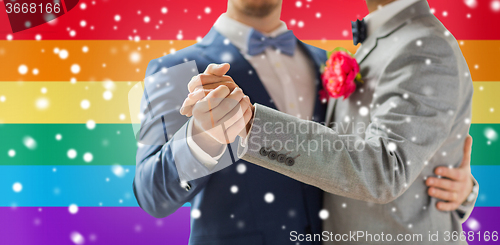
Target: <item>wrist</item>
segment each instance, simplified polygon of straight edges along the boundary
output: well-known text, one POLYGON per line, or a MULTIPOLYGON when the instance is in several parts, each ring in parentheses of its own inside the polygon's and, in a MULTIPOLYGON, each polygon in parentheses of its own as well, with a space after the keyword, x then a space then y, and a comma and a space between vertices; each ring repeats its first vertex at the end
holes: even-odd
POLYGON ((479 186, 475 183, 475 181, 471 179, 472 183, 472 189, 470 193, 467 197, 467 198, 462 204, 462 206, 469 206, 473 204, 476 199, 478 195, 479 190, 479 186))
POLYGON ((218 156, 223 149, 224 145, 220 143, 214 138, 205 130, 199 126, 194 118, 193 118, 192 137, 193 141, 205 152, 211 156, 213 157, 218 156))

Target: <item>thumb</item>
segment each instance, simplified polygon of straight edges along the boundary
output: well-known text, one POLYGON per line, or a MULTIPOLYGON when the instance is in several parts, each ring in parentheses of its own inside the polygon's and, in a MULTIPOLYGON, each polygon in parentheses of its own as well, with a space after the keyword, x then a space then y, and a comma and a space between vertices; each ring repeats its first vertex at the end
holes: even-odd
POLYGON ((225 63, 221 64, 209 64, 204 73, 204 74, 208 74, 218 76, 222 76, 226 74, 229 70, 230 69, 230 65, 227 63, 225 63))
POLYGON ((470 166, 471 154, 472 147, 472 143, 473 141, 471 136, 469 135, 468 135, 465 141, 464 146, 464 153, 462 162, 460 167, 463 167, 470 166))

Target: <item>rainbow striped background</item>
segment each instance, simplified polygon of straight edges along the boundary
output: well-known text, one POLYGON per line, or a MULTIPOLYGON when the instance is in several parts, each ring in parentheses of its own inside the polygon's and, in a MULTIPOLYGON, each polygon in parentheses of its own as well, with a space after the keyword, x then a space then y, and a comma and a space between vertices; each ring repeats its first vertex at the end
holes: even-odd
MULTIPOLYGON (((218 16, 225 11, 227 0, 205 1, 201 0, 179 1, 82 0, 76 8, 52 22, 12 35, 6 13, 0 16, 0 244, 137 244, 187 244, 189 233, 189 207, 184 207, 163 220, 150 217, 138 207, 131 187, 135 169, 135 153, 137 145, 133 135, 128 107, 128 90, 142 80, 149 60, 171 53, 193 44, 207 33, 218 16)), ((474 82, 473 112, 471 134, 474 138, 472 170, 481 187, 476 207, 470 219, 464 225, 464 229, 485 232, 500 231, 500 199, 497 188, 500 184, 499 172, 500 144, 496 140, 500 127, 500 73, 500 32, 498 28, 500 17, 499 0, 482 0, 472 1, 428 0, 434 13, 458 40, 469 65, 474 82)), ((282 17, 297 36, 308 43, 329 50, 340 45, 356 52, 351 40, 350 21, 368 14, 363 0, 285 0, 282 17)), ((6 11, 1 3, 0 12, 6 11)), ((476 240, 469 244, 482 243, 476 240)))

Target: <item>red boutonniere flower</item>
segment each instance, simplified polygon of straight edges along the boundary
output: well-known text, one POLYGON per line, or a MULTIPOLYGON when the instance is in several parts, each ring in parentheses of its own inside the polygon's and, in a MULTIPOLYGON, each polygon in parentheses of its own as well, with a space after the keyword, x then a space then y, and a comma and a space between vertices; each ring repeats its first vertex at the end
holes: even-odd
POLYGON ((319 95, 322 102, 326 103, 328 97, 337 98, 344 97, 344 100, 350 96, 355 90, 357 86, 355 82, 362 83, 359 65, 354 57, 350 52, 343 48, 337 48, 328 53, 328 59, 325 66, 323 68, 322 74, 323 90, 321 90, 319 95))

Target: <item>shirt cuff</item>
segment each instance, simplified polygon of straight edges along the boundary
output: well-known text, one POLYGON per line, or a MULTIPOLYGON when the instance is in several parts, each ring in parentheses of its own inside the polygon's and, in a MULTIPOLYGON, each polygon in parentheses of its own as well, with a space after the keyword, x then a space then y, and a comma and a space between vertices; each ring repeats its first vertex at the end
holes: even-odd
POLYGON ((196 159, 208 168, 210 169, 214 168, 217 164, 219 159, 221 158, 225 151, 227 147, 226 145, 221 149, 221 153, 217 156, 213 157, 198 146, 198 144, 193 140, 192 135, 193 120, 192 119, 188 121, 187 132, 187 136, 186 138, 188 146, 196 159))

